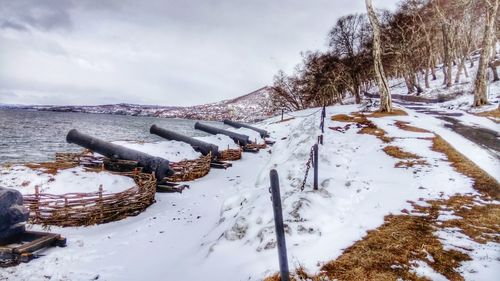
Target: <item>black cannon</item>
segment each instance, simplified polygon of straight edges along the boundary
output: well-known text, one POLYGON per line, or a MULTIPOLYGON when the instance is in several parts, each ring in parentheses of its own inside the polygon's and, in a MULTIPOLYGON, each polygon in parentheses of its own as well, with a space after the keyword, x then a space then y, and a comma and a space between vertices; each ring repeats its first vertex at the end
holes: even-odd
POLYGON ((220 155, 218 146, 189 137, 172 131, 161 128, 153 124, 150 128, 150 133, 157 135, 165 139, 179 141, 187 143, 191 145, 195 151, 202 153, 203 155, 207 155, 211 152, 212 158, 216 158, 220 155))
POLYGON ((222 121, 224 122, 223 123, 233 127, 236 128, 240 128, 242 127, 250 129, 255 131, 259 133, 262 138, 265 138, 270 136, 268 131, 251 126, 246 124, 230 120, 226 119, 222 121))
MULTIPOLYGON (((0 187, 0 245, 11 238, 19 235, 25 232, 25 223, 29 217, 29 210, 23 206, 23 198, 20 192, 16 190, 4 188, 0 187)), ((0 252, 0 258, 2 256, 0 252)))
POLYGON ((230 137, 233 141, 241 146, 245 146, 252 143, 249 139, 249 136, 229 131, 222 129, 197 122, 196 122, 194 128, 214 135, 218 134, 222 134, 230 137))
POLYGON ((169 168, 169 161, 162 158, 149 155, 145 153, 107 142, 81 133, 75 129, 71 129, 67 135, 66 139, 68 143, 73 143, 105 156, 112 159, 117 159, 137 161, 140 166, 143 167, 144 171, 150 173, 154 171, 158 181, 175 173, 169 168))

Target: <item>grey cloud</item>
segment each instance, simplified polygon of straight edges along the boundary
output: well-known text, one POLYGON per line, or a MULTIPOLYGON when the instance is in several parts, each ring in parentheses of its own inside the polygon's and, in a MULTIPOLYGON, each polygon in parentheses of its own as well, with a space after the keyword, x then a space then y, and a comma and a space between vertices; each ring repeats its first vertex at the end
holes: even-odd
POLYGON ((69 30, 73 25, 70 14, 70 9, 74 6, 72 1, 56 0, 31 1, 29 0, 17 0, 13 1, 9 0, 0 0, 0 6, 1 8, 0 17, 4 22, 15 23, 16 26, 31 27, 47 31, 49 30, 58 29, 69 30))
MULTIPOLYGON (((271 83, 273 75, 280 69, 290 72, 301 59, 300 51, 327 49, 326 35, 337 18, 347 13, 364 12, 364 1, 340 0, 257 0, 253 1, 233 0, 155 0, 0 0, 0 28, 6 32, 0 32, 0 92, 10 92, 18 94, 10 97, 13 103, 78 103, 95 104, 109 102, 153 103, 167 105, 183 105, 212 102, 241 95, 271 83)), ((398 0, 376 0, 377 8, 387 8, 398 0)))
POLYGON ((8 20, 3 20, 0 25, 0 28, 3 29, 13 29, 19 31, 28 31, 28 28, 24 25, 8 20))

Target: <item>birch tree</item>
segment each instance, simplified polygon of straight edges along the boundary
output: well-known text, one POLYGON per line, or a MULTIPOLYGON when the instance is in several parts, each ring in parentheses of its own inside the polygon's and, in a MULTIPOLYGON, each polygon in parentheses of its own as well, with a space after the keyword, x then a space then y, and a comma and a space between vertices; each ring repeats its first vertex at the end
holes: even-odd
POLYGON ((485 23, 482 44, 482 48, 479 63, 477 74, 475 82, 474 97, 474 101, 473 105, 477 107, 488 103, 487 96, 487 70, 490 59, 492 54, 493 44, 493 40, 496 27, 495 26, 496 15, 498 10, 499 0, 484 0, 486 8, 485 23))
POLYGON ((392 112, 392 102, 388 87, 387 79, 386 79, 381 59, 381 53, 380 30, 379 23, 374 9, 371 0, 365 0, 365 2, 369 20, 372 27, 373 33, 373 57, 375 77, 379 88, 380 100, 380 112, 392 112))

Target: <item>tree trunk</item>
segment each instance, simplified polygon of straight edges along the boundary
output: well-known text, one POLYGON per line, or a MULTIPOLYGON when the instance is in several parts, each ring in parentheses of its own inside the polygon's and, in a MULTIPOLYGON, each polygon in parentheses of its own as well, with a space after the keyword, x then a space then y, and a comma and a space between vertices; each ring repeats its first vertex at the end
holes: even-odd
POLYGON ((445 75, 444 80, 444 84, 446 85, 446 89, 452 86, 452 73, 451 52, 449 28, 449 24, 442 23, 442 28, 443 39, 444 55, 444 63, 443 68, 445 75))
POLYGON ((460 58, 460 62, 457 70, 455 79, 455 83, 459 83, 460 81, 460 77, 463 70, 465 70, 465 58, 460 58))
POLYGON ((372 0, 365 0, 366 7, 368 15, 373 32, 373 54, 375 75, 379 89, 380 99, 380 112, 392 112, 392 103, 391 96, 389 92, 388 85, 385 75, 384 70, 381 59, 381 51, 380 32, 378 20, 372 4, 372 0))
POLYGON ((492 71, 493 75, 493 81, 495 82, 500 80, 497 70, 496 66, 493 65, 493 63, 489 63, 489 66, 492 71))
POLYGON ((432 79, 433 81, 437 80, 436 72, 435 71, 436 65, 434 56, 431 56, 432 59, 431 60, 430 71, 431 69, 432 79))
POLYGON ((413 93, 413 86, 409 77, 409 76, 404 75, 404 78, 405 82, 408 92, 407 94, 410 95, 413 93))
POLYGON ((355 91, 355 102, 356 104, 360 104, 361 102, 360 90, 360 86, 358 86, 360 85, 356 86, 355 91))
POLYGON ((424 76, 425 78, 425 86, 427 89, 430 88, 429 79, 429 67, 430 66, 426 67, 424 76))
POLYGON ((480 106, 488 103, 487 94, 487 69, 492 52, 493 38, 495 30, 495 21, 499 3, 499 0, 486 0, 486 14, 484 32, 482 43, 482 48, 478 68, 477 74, 475 82, 474 97, 474 106, 480 106))

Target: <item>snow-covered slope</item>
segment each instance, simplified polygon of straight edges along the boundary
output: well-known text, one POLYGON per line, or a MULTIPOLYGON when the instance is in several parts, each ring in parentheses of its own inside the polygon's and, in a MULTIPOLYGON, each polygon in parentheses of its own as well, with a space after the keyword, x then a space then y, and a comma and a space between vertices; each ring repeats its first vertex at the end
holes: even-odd
MULTIPOLYGON (((479 155, 484 150, 443 127, 444 121, 408 109, 409 116, 383 118, 376 121, 391 137, 398 137, 396 145, 425 158, 429 165, 403 169, 394 167, 397 160, 381 151, 386 144, 372 135, 358 134, 356 129, 341 132, 325 129, 324 145, 320 146, 319 171, 320 190, 312 191, 310 175, 304 190, 300 189, 311 147, 316 142, 319 131, 320 109, 309 109, 293 113, 296 118, 279 124, 278 117, 266 120, 256 125, 269 131, 276 141, 275 145, 257 154, 245 153, 242 160, 233 162, 233 167, 226 170, 213 170, 205 177, 190 183, 191 188, 180 194, 156 194, 156 203, 139 216, 103 225, 81 228, 51 228, 67 237, 69 247, 61 249, 51 249, 41 258, 14 268, 1 269, 0 279, 27 280, 205 280, 258 280, 277 271, 278 266, 271 201, 269 191, 269 169, 277 169, 280 177, 289 260, 292 268, 301 265, 311 272, 317 270, 319 265, 340 255, 344 249, 373 229, 382 224, 384 216, 390 213, 399 214, 404 209, 412 209, 409 200, 425 204, 422 200, 432 198, 445 198, 456 193, 475 193, 470 179, 456 172, 445 159, 444 155, 430 150, 431 142, 428 138, 432 134, 401 131, 393 124, 395 120, 405 121, 440 133, 449 142, 461 151, 469 151, 479 155)), ((487 254, 499 247, 493 246, 487 251, 478 251, 473 258, 474 266, 499 266, 498 260, 487 254)), ((474 162, 492 172, 499 171, 499 159, 475 157, 474 162)), ((360 110, 354 105, 327 107, 327 116, 360 110)), ((327 119, 325 128, 346 125, 327 119)))

